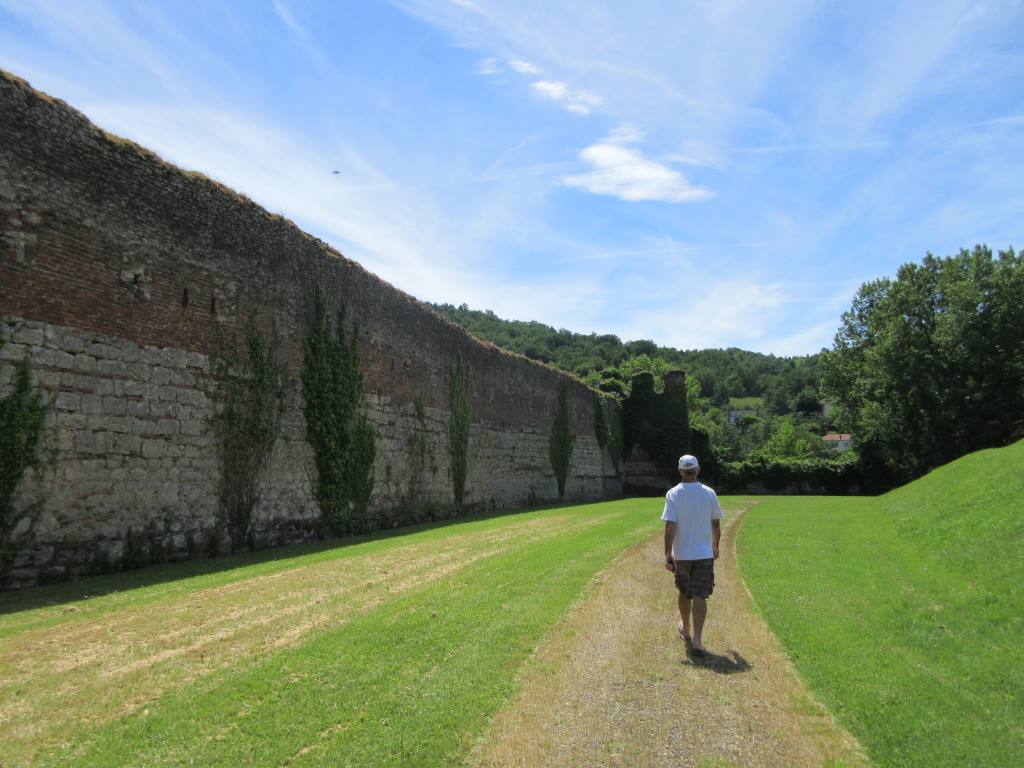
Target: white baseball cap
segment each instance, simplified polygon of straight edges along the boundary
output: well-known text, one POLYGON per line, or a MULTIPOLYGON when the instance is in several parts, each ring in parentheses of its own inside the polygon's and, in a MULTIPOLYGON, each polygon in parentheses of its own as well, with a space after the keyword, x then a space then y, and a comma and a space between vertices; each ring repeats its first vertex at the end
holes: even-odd
POLYGON ((695 456, 686 454, 679 458, 678 468, 689 470, 699 469, 699 462, 695 456))

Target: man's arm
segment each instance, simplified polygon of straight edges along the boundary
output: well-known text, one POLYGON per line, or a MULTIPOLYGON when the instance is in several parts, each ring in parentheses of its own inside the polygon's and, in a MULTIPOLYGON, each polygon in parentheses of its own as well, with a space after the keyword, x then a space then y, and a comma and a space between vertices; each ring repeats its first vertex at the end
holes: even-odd
POLYGON ((677 523, 673 522, 666 522, 664 536, 665 569, 674 572, 674 561, 672 557, 672 547, 676 536, 677 523))
POLYGON ((718 559, 719 555, 719 547, 721 535, 721 527, 719 519, 712 519, 711 523, 712 527, 712 534, 713 556, 714 559, 718 559))

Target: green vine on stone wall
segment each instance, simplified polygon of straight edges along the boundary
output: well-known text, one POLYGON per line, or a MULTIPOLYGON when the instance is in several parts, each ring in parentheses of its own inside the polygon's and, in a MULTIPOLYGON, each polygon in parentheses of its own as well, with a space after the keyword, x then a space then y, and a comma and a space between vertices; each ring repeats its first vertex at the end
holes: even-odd
POLYGON ((617 472, 621 471, 624 447, 624 429, 621 409, 617 404, 610 407, 609 431, 608 448, 614 466, 617 472))
MULTIPOLYGON (((40 393, 33 388, 30 359, 27 354, 15 368, 12 387, 8 394, 0 398, 0 535, 5 546, 14 524, 13 516, 15 492, 26 471, 40 468, 43 463, 40 452, 45 421, 50 406, 40 393)), ((5 343, 0 338, 0 350, 5 343)))
POLYGON ((448 429, 451 470, 456 505, 461 505, 464 499, 465 485, 468 472, 468 451, 470 424, 468 369, 460 353, 450 374, 450 413, 448 429))
POLYGON ((609 422, 607 414, 607 407, 606 398, 594 390, 593 395, 594 427, 595 433, 599 448, 604 449, 608 443, 610 435, 609 422))
POLYGON ((259 483, 279 433, 284 406, 285 369, 278 359, 279 340, 275 329, 269 341, 265 341, 251 322, 242 342, 235 339, 221 352, 211 358, 214 381, 212 396, 218 407, 209 422, 216 441, 220 467, 219 500, 223 525, 230 538, 231 549, 236 550, 245 542, 251 543, 251 515, 258 498, 259 483))
POLYGON ((407 438, 408 464, 408 484, 406 492, 406 502, 411 505, 423 492, 423 487, 425 483, 428 458, 432 458, 429 446, 425 409, 422 398, 417 397, 414 403, 414 408, 416 423, 407 438))
POLYGON ((368 507, 374 484, 373 466, 376 456, 376 433, 363 411, 364 385, 359 366, 358 343, 358 326, 353 327, 351 339, 346 336, 344 306, 340 309, 336 325, 332 327, 323 293, 318 290, 314 303, 314 319, 311 332, 304 341, 304 361, 301 375, 307 438, 313 449, 315 466, 314 495, 326 525, 336 534, 360 532, 374 528, 368 516, 368 507))
POLYGON ((563 498, 575 441, 575 437, 571 431, 568 404, 568 387, 564 381, 559 384, 558 401, 556 413, 549 437, 549 452, 551 463, 557 481, 559 501, 563 498))

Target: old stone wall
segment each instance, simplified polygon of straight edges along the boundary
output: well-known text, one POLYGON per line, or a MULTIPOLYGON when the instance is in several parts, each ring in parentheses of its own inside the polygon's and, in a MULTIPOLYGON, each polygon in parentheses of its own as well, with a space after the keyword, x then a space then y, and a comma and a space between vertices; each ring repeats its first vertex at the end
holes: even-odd
POLYGON ((343 306, 360 329, 359 343, 369 417, 377 430, 376 484, 370 507, 383 525, 404 522, 411 508, 453 504, 447 434, 450 371, 460 354, 469 368, 471 424, 467 508, 503 509, 556 501, 557 488, 548 457, 548 437, 562 380, 569 383, 571 420, 576 442, 566 493, 567 500, 601 499, 622 493, 621 479, 595 439, 591 392, 577 381, 544 366, 485 344, 283 219, 205 177, 177 169, 133 143, 105 134, 75 110, 0 72, 0 335, 0 395, 9 387, 15 363, 30 357, 37 386, 53 401, 44 436, 52 462, 22 482, 15 500, 14 561, 6 582, 21 585, 162 559, 181 559, 210 553, 218 516, 218 462, 210 426, 211 357, 250 322, 265 333, 278 332, 287 379, 283 424, 253 512, 253 543, 266 546, 310 538, 320 530, 299 385, 303 338, 310 326, 314 294, 322 289, 333 312, 343 306), (412 435, 426 436, 426 462, 414 457, 412 435))

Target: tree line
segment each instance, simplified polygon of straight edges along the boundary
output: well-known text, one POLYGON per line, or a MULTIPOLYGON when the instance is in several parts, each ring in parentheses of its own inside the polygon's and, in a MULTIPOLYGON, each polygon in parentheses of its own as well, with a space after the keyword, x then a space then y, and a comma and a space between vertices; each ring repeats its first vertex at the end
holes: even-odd
POLYGON ((593 388, 626 398, 635 373, 652 372, 657 382, 668 369, 686 370, 690 425, 706 436, 715 460, 743 477, 755 476, 757 467, 777 467, 790 460, 796 475, 812 465, 815 473, 851 478, 854 466, 862 488, 879 491, 907 481, 973 450, 1005 444, 1024 436, 1024 265, 1012 248, 997 254, 981 245, 945 258, 928 254, 921 262, 904 264, 894 277, 865 282, 841 318, 832 349, 804 357, 781 357, 736 349, 678 350, 645 340, 624 342, 614 335, 580 334, 534 322, 503 320, 491 312, 446 304, 434 305, 437 310, 478 337, 575 374, 593 388), (852 433, 855 448, 835 465, 820 436, 829 429, 852 433), (820 408, 826 400, 834 408, 827 418, 820 408))

